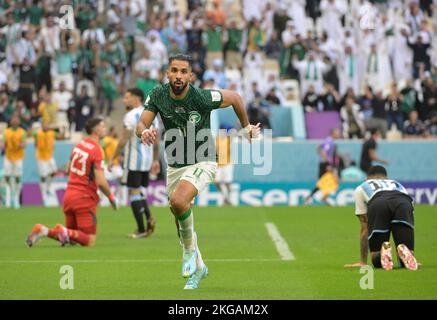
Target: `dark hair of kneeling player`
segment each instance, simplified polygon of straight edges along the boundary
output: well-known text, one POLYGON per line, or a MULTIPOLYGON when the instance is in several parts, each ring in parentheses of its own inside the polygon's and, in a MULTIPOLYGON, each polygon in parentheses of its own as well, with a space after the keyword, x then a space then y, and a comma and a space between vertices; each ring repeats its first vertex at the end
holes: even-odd
POLYGON ((372 166, 369 170, 367 176, 368 179, 373 178, 378 178, 382 179, 387 178, 387 173, 386 169, 382 166, 378 165, 374 166, 372 166))
POLYGON ((95 127, 101 123, 103 121, 105 121, 102 118, 98 117, 94 118, 92 118, 87 121, 85 126, 85 130, 88 135, 90 135, 95 127))

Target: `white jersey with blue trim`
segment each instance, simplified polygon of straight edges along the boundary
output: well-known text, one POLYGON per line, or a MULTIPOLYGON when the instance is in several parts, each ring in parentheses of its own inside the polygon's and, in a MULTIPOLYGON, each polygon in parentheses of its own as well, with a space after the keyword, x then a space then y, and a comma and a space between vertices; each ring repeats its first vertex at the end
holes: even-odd
MULTIPOLYGON (((142 171, 140 172, 150 171, 153 160, 153 145, 151 146, 144 145, 139 138, 135 135, 135 129, 140 119, 141 115, 144 110, 142 106, 133 109, 126 113, 123 120, 124 128, 130 131, 133 131, 125 147, 124 168, 130 171, 142 171)), ((152 124, 155 128, 159 128, 159 122, 156 116, 152 124)))
POLYGON ((369 179, 364 182, 359 186, 355 190, 354 196, 355 198, 355 214, 358 215, 367 214, 367 205, 370 200, 378 193, 384 191, 396 191, 409 196, 408 192, 403 185, 398 182, 394 180, 388 179, 369 179))

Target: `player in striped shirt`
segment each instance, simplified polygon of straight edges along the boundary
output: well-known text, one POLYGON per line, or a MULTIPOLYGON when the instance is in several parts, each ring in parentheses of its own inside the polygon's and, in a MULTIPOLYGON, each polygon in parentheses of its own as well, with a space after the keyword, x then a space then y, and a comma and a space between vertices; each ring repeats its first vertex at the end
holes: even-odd
MULTIPOLYGON (((111 168, 114 162, 124 150, 124 173, 121 182, 127 186, 132 211, 137 224, 137 230, 129 236, 135 239, 146 237, 153 233, 156 224, 155 220, 152 216, 146 200, 141 190, 142 187, 147 188, 149 183, 149 173, 155 174, 159 173, 160 168, 159 159, 159 139, 156 140, 153 146, 146 146, 135 136, 134 132, 143 110, 144 92, 138 88, 132 88, 127 90, 124 97, 124 103, 128 111, 125 115, 123 120, 124 128, 116 150, 108 167, 111 168), (144 225, 143 214, 147 217, 147 230, 144 225)), ((153 124, 155 128, 159 127, 158 119, 154 119, 153 124)))
POLYGON ((361 238, 360 236, 361 260, 359 263, 345 265, 345 267, 360 267, 367 264, 367 260, 368 250, 370 249, 373 266, 376 268, 383 268, 386 270, 393 270, 393 264, 390 240, 390 234, 392 234, 397 250, 398 256, 403 263, 400 264, 411 270, 415 270, 419 267, 413 252, 414 248, 414 228, 413 201, 404 187, 399 182, 389 179, 385 168, 381 166, 374 166, 369 169, 368 173, 367 180, 360 185, 355 190, 355 212, 361 224, 361 238))

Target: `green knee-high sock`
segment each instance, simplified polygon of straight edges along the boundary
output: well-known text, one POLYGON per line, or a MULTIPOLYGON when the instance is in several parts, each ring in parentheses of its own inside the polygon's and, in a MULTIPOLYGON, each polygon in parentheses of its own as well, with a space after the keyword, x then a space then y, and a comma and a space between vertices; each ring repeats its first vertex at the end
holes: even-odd
POLYGON ((194 221, 192 212, 191 208, 181 215, 175 215, 179 223, 179 232, 180 236, 184 249, 190 251, 194 250, 194 241, 193 237, 194 229, 194 221))

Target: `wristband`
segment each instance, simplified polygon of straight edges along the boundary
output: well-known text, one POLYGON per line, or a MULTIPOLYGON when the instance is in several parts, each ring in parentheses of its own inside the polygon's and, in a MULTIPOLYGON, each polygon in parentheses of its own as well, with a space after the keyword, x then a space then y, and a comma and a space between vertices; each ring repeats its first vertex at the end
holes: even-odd
POLYGON ((250 124, 248 125, 245 127, 244 126, 244 130, 248 133, 250 133, 252 128, 252 127, 250 124))

